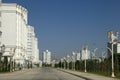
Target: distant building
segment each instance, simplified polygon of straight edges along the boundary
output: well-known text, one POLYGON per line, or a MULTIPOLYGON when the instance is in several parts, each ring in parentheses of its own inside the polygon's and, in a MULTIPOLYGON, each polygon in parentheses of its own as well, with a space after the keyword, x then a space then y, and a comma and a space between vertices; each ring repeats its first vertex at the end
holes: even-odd
POLYGON ((33 58, 32 61, 35 65, 36 64, 39 62, 39 53, 38 44, 38 40, 36 36, 35 37, 34 27, 29 25, 28 25, 27 29, 28 27, 27 31, 28 29, 27 34, 27 54, 26 52, 27 56, 28 59, 32 57, 33 58))
POLYGON ((51 52, 47 50, 43 52, 43 64, 50 65, 51 63, 51 52))

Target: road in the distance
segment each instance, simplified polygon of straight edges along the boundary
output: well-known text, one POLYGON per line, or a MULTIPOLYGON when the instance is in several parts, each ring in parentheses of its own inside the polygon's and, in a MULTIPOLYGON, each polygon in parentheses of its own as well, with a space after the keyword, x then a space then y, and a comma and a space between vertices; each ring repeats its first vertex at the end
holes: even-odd
POLYGON ((52 68, 35 68, 37 69, 32 69, 21 71, 14 72, 10 73, 6 73, 0 74, 0 80, 86 80, 79 77, 77 77, 73 75, 60 71, 52 68))

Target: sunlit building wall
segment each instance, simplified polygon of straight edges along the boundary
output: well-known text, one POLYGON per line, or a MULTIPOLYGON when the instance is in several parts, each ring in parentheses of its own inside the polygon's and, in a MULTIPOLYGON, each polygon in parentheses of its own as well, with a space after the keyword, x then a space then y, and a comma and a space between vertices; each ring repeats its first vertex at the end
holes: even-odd
POLYGON ((47 50, 43 52, 43 64, 51 64, 51 52, 47 50))
POLYGON ((32 59, 33 64, 34 63, 38 63, 39 61, 39 54, 38 41, 37 37, 35 35, 34 27, 29 25, 28 24, 28 29, 27 38, 28 36, 27 41, 27 57, 28 61, 30 59, 32 59))
MULTIPOLYGON (((22 66, 26 64, 26 60, 30 60, 31 58, 35 63, 35 61, 39 61, 39 55, 38 40, 35 35, 34 28, 33 26, 28 25, 28 21, 27 19, 28 13, 27 9, 26 9, 23 7, 15 3, 0 3, 0 30, 2 33, 0 40, 1 44, 4 44, 7 48, 8 46, 10 47, 14 47, 15 49, 15 53, 13 57, 13 59, 16 63, 17 64, 23 65, 22 66)), ((7 55, 7 52, 5 52, 3 56, 7 55)))
POLYGON ((1 42, 3 44, 6 46, 16 47, 15 53, 14 57, 13 57, 16 62, 16 63, 23 64, 24 64, 24 57, 26 56, 27 42, 27 25, 26 27, 27 21, 27 13, 28 13, 27 9, 26 9, 23 7, 14 3, 1 3, 0 6, 1 10, 0 8, 0 30, 2 31, 1 42))

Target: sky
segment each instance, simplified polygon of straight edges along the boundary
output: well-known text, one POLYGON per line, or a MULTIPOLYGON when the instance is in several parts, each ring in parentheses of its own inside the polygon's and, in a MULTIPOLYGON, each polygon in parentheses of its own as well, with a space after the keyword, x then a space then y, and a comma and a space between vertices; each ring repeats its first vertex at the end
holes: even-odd
MULTIPOLYGON (((40 58, 42 58, 42 52, 47 49, 50 51, 51 51, 52 55, 53 58, 58 59, 67 55, 68 54, 70 54, 71 56, 72 51, 80 52, 81 49, 84 44, 86 44, 88 45, 90 50, 92 50, 96 48, 97 46, 99 52, 101 48, 105 48, 107 41, 108 43, 107 32, 109 30, 111 30, 120 32, 120 0, 4 0, 1 2, 8 3, 16 3, 23 6, 24 7, 28 10, 28 24, 34 26, 36 34, 37 38, 38 36, 40 53, 40 58)), ((99 54, 100 55, 101 55, 100 51, 99 54)))

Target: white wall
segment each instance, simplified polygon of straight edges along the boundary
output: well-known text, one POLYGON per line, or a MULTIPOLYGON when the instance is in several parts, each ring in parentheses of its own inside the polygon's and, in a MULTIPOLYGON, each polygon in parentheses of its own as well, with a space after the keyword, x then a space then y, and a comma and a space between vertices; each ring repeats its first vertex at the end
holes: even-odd
POLYGON ((25 64, 24 63, 25 61, 23 60, 27 59, 28 56, 32 56, 34 60, 35 61, 39 61, 39 56, 38 41, 36 37, 35 36, 34 27, 28 25, 28 21, 27 16, 28 18, 28 13, 27 9, 26 9, 23 7, 19 5, 12 3, 2 3, 0 6, 0 10, 1 14, 0 19, 1 24, 0 31, 2 31, 1 42, 7 46, 16 46, 16 49, 14 57, 13 57, 17 63, 25 64))
POLYGON ((51 64, 51 52, 47 50, 43 52, 43 63, 50 64, 51 64))
POLYGON ((20 63, 24 63, 24 56, 26 55, 27 41, 27 27, 26 25, 27 21, 25 21, 25 19, 27 15, 27 10, 21 6, 20 6, 16 4, 6 3, 8 4, 3 3, 1 6, 1 20, 2 28, 1 26, 2 34, 2 38, 1 36, 2 42, 2 44, 5 44, 7 46, 16 46, 16 51, 14 57, 14 58, 16 61, 16 62, 20 63), (23 14, 24 13, 26 14, 23 14))

